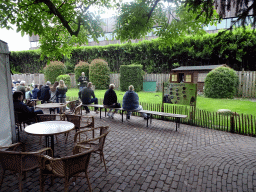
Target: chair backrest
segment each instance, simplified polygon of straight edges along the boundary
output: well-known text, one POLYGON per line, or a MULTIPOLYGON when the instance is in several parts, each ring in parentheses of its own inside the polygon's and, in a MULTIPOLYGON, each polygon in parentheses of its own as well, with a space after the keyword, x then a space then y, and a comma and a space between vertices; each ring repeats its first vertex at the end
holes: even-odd
POLYGON ((103 148, 107 134, 109 133, 108 128, 110 127, 106 126, 102 126, 101 128, 100 126, 100 136, 105 135, 105 136, 99 139, 99 143, 100 147, 102 147, 103 148))
POLYGON ((22 113, 20 112, 14 111, 15 119, 15 123, 18 124, 22 123, 21 116, 22 113))
POLYGON ((56 120, 56 115, 48 114, 38 114, 37 117, 39 122, 48 121, 52 121, 56 120))
POLYGON ((88 168, 89 163, 91 155, 91 154, 93 150, 88 150, 74 155, 62 158, 61 158, 63 162, 64 174, 69 178, 78 173, 82 172, 86 172, 88 168))
POLYGON ((76 115, 81 115, 81 111, 82 103, 76 107, 74 113, 76 115))
POLYGON ((22 169, 22 156, 21 152, 9 151, 0 151, 0 164, 1 164, 3 169, 6 170, 8 170, 20 173, 22 169))
POLYGON ((81 116, 79 115, 70 115, 66 114, 65 116, 67 119, 67 121, 71 122, 76 126, 74 127, 79 129, 81 124, 81 116))

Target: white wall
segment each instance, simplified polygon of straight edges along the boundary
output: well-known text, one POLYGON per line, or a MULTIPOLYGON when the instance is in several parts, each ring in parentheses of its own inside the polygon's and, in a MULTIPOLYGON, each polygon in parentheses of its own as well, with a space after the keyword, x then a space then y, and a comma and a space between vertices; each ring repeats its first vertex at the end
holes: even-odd
POLYGON ((15 126, 14 119, 13 104, 11 88, 11 79, 9 61, 9 52, 7 43, 4 42, 0 40, 0 146, 6 146, 11 144, 13 139, 14 142, 16 137, 15 132, 15 126), (12 130, 13 132, 15 134, 12 134, 12 130))

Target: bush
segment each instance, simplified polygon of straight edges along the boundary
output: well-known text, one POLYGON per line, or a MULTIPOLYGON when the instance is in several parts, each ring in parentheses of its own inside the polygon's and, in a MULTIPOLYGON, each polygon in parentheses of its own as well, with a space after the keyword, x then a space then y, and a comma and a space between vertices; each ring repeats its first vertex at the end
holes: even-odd
POLYGON ((75 66, 75 77, 76 81, 78 80, 81 75, 82 72, 84 72, 86 77, 89 77, 89 63, 88 63, 84 61, 78 61, 80 62, 76 65, 75 66))
POLYGON ((204 92, 206 97, 213 98, 233 98, 235 95, 237 90, 238 82, 238 77, 235 70, 232 69, 228 67, 221 66, 209 72, 206 77, 205 82, 205 88, 204 92))
POLYGON ((66 86, 69 88, 71 87, 71 79, 69 75, 67 74, 63 74, 65 75, 60 75, 57 77, 57 81, 63 80, 66 86))
POLYGON ((143 74, 142 65, 137 65, 131 64, 133 65, 121 65, 120 68, 120 74, 121 72, 120 79, 120 85, 121 91, 127 91, 129 86, 129 85, 133 85, 135 89, 136 92, 141 91, 143 88, 143 74))
POLYGON ((108 88, 110 79, 110 70, 108 66, 108 63, 102 59, 94 59, 91 63, 89 73, 89 78, 91 82, 95 85, 95 88, 100 89, 104 89, 108 88))
POLYGON ((53 83, 56 81, 58 76, 66 73, 66 68, 64 64, 62 62, 58 61, 51 61, 50 64, 45 66, 44 69, 45 80, 50 82, 53 83))

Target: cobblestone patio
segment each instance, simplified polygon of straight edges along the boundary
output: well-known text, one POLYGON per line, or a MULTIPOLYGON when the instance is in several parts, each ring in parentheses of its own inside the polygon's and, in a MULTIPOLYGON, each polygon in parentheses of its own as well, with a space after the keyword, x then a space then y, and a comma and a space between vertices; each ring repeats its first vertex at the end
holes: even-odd
MULTIPOLYGON (((191 126, 182 124, 176 133, 175 128, 176 123, 158 120, 154 120, 150 126, 146 128, 146 121, 141 117, 133 117, 128 121, 121 122, 121 115, 117 114, 114 119, 104 117, 100 119, 98 114, 92 112, 88 115, 94 115, 96 126, 109 126, 111 130, 107 137, 104 152, 108 171, 105 172, 103 163, 100 163, 99 155, 93 154, 89 166, 89 176, 93 191, 130 191, 134 192, 139 191, 241 191, 256 191, 256 138, 250 137, 214 130, 191 126)), ((55 154, 60 156, 71 155, 74 145, 73 140, 75 131, 72 131, 66 145, 64 135, 58 135, 58 143, 55 144, 55 154)), ((39 191, 39 168, 34 171, 28 172, 27 179, 23 181, 23 191, 39 191)), ((39 143, 39 137, 28 135, 22 131, 21 136, 21 141, 26 143, 27 151, 33 151, 43 148, 45 143, 43 138, 41 146, 39 143)), ((14 176, 11 172, 7 171, 0 191, 18 191, 18 177, 14 176)), ((63 180, 56 178, 53 186, 50 186, 50 179, 47 179, 45 186, 45 191, 63 191, 64 187, 63 180)), ((88 187, 86 179, 78 179, 74 185, 70 184, 69 191, 88 191, 88 187)))

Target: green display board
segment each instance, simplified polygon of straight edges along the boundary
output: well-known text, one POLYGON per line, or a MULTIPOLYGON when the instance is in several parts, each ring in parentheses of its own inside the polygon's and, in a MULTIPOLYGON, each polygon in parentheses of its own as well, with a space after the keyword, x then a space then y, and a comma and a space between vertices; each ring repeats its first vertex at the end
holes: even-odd
POLYGON ((196 106, 197 87, 197 85, 196 84, 184 83, 169 83, 164 86, 163 103, 177 104, 184 105, 196 106))
POLYGON ((148 92, 156 92, 156 81, 152 81, 148 82, 143 82, 143 91, 148 92))

